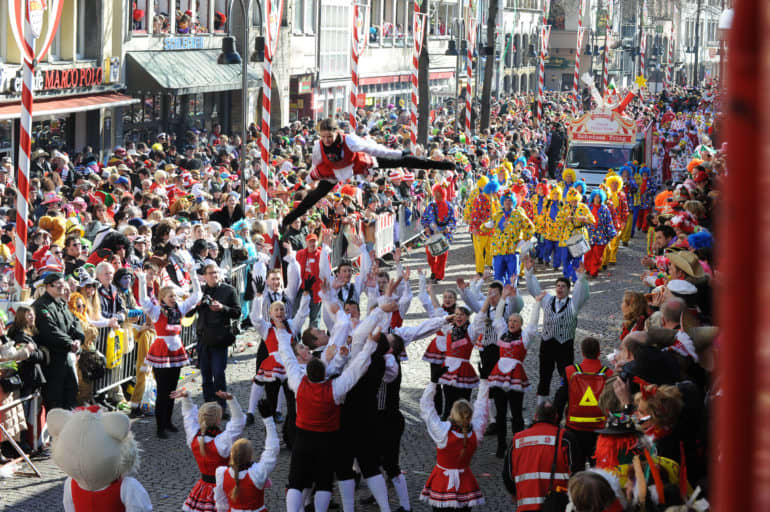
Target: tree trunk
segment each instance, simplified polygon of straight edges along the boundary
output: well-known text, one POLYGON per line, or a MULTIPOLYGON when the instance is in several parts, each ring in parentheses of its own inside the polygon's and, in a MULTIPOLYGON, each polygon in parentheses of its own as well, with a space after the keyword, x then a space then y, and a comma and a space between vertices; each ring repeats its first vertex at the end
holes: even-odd
MULTIPOLYGON (((418 63, 418 114, 417 143, 426 146, 427 142, 430 123, 430 99, 429 76, 429 52, 428 47, 429 31, 429 27, 425 26, 421 53, 418 63)), ((429 6, 429 0, 422 0, 420 12, 427 13, 429 6)))
POLYGON ((490 104, 492 84, 494 74, 495 60, 495 49, 496 21, 498 10, 498 0, 490 0, 489 5, 487 23, 487 39, 486 44, 491 54, 486 55, 481 103, 481 110, 480 131, 484 130, 489 128, 490 120, 490 104))

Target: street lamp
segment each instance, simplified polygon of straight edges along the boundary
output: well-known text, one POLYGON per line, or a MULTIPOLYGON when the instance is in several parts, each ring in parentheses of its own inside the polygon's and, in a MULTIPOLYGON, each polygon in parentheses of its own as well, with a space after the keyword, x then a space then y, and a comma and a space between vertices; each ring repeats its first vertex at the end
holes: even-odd
MULTIPOLYGON (((240 167, 240 200, 241 208, 245 213, 246 171, 246 165, 248 101, 248 77, 249 29, 250 21, 249 16, 250 0, 238 0, 241 10, 243 27, 242 34, 242 48, 245 55, 241 57, 235 49, 235 39, 231 36, 223 37, 222 52, 218 58, 218 64, 229 65, 241 64, 242 83, 241 106, 241 119, 242 123, 241 136, 240 167)), ((232 11, 232 2, 229 9, 232 11)), ((232 21, 232 15, 229 20, 232 21)))

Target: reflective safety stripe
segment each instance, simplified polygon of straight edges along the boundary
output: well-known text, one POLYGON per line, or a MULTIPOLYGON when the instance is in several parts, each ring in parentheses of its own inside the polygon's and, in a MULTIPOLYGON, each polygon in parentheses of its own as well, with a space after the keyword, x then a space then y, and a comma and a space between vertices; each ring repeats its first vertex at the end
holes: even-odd
MULTIPOLYGON (((527 473, 516 476, 514 480, 517 484, 522 481, 531 480, 537 479, 550 480, 551 472, 534 472, 532 473, 527 473)), ((565 473, 554 473, 554 479, 558 479, 569 480, 569 474, 565 473)))
POLYGON ((552 435, 535 435, 533 436, 527 436, 519 438, 515 440, 515 447, 518 448, 528 446, 544 445, 549 446, 554 446, 556 441, 556 436, 552 435))
POLYGON ((545 499, 544 497, 539 497, 535 498, 528 498, 518 499, 517 501, 517 505, 528 505, 539 504, 544 503, 545 499))
POLYGON ((587 423, 600 422, 604 422, 606 418, 604 417, 580 417, 570 416, 569 421, 579 423, 587 423))

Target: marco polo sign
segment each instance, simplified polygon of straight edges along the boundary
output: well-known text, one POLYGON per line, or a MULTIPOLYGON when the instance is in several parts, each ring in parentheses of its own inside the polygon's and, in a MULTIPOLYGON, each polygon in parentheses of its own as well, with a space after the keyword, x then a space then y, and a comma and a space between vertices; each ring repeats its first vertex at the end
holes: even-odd
POLYGON ((102 84, 103 80, 103 67, 85 68, 55 69, 51 69, 44 71, 44 90, 82 88, 87 88, 102 84))
MULTIPOLYGON (((84 67, 54 67, 36 70, 33 88, 35 92, 52 92, 72 90, 85 90, 112 83, 112 74, 110 70, 106 70, 101 66, 86 66, 84 67)), ((22 87, 21 69, 16 74, 6 77, 7 85, 1 88, 17 94, 21 93, 22 87)), ((119 70, 119 60, 118 62, 116 71, 119 70)))

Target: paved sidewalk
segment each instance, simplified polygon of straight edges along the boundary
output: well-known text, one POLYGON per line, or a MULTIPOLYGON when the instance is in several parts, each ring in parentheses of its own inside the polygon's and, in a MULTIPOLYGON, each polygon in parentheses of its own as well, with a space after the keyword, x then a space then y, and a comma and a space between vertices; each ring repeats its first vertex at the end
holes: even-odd
MULTIPOLYGON (((198 478, 198 470, 183 433, 173 434, 165 441, 155 438, 154 418, 134 420, 131 426, 141 449, 141 465, 138 478, 149 492, 155 511, 179 511, 186 496, 198 478)), ((420 359, 429 339, 411 344, 408 350, 409 360, 404 363, 401 402, 407 428, 402 439, 401 466, 406 475, 413 511, 427 511, 431 509, 418 501, 419 493, 435 462, 435 448, 419 416, 419 399, 429 378, 429 366, 420 359)), ((588 335, 599 336, 605 355, 617 346, 621 320, 620 304, 624 290, 642 290, 638 261, 641 253, 642 240, 638 235, 630 248, 620 248, 617 267, 609 273, 591 282, 591 298, 580 315, 577 341, 588 335)), ((49 459, 35 462, 43 477, 18 477, 0 481, 0 511, 27 512, 52 512, 61 510, 63 474, 49 459)), ((496 445, 494 437, 487 437, 474 458, 472 468, 488 502, 476 510, 489 511, 513 511, 514 506, 501 481, 502 461, 494 456, 496 445)), ((230 388, 245 410, 248 400, 251 378, 254 373, 255 345, 229 359, 227 375, 230 388)), ((470 278, 473 274, 473 258, 470 237, 464 227, 460 229, 449 257, 446 281, 437 287, 438 292, 453 285, 457 277, 470 278)), ((284 497, 290 452, 283 448, 276 468, 271 476, 273 487, 266 492, 267 509, 275 512, 285 510, 284 497)), ((261 453, 264 439, 264 429, 259 419, 255 426, 247 427, 243 434, 255 442, 257 453, 261 453)), ((538 345, 530 347, 524 366, 531 381, 536 384, 538 345)), ((417 249, 404 258, 404 263, 415 268, 426 268, 424 249, 417 249)), ((414 325, 424 319, 421 305, 416 297, 404 323, 414 325)), ((532 386, 525 395, 525 419, 530 422, 535 400, 535 392, 532 386)), ((544 288, 552 289, 556 273, 543 271, 537 274, 544 288)), ((520 290, 525 300, 525 321, 533 302, 522 279, 520 290)), ((202 402, 199 382, 195 381, 187 386, 197 404, 202 402)), ((177 405, 173 421, 181 430, 182 424, 180 409, 177 405)), ((376 506, 357 505, 357 509, 366 512, 378 510, 376 506)), ((357 494, 357 500, 368 494, 363 483, 357 494)), ((394 510, 399 506, 391 489, 391 503, 394 510)), ((243 339, 250 340, 254 335, 248 332, 243 339)), ((339 502, 336 489, 334 501, 339 502)))

